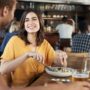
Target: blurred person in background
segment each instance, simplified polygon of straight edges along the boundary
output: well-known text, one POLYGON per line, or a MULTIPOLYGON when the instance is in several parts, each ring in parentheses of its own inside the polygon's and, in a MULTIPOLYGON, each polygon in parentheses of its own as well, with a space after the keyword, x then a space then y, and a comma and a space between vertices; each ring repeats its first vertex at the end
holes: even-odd
POLYGON ((64 49, 64 47, 70 47, 71 45, 71 43, 72 33, 75 32, 75 24, 74 20, 70 18, 70 19, 67 17, 63 17, 62 19, 62 23, 61 23, 56 26, 56 30, 59 34, 60 40, 60 46, 63 51, 64 49))
POLYGON ((80 21, 79 24, 79 32, 75 35, 72 37, 72 52, 78 52, 82 53, 85 52, 89 52, 90 50, 90 34, 89 36, 90 33, 89 28, 90 30, 89 26, 89 22, 85 19, 84 19, 80 21))
POLYGON ((62 23, 61 23, 56 26, 56 30, 59 32, 60 38, 61 39, 71 39, 72 37, 72 32, 76 31, 75 30, 75 23, 72 19, 68 19, 68 17, 63 17, 62 19, 62 23))

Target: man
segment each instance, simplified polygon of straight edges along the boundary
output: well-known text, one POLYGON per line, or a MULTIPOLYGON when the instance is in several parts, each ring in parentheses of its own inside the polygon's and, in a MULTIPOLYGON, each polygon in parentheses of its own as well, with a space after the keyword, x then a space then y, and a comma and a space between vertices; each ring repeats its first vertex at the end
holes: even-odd
MULTIPOLYGON (((90 84, 87 82, 76 82, 78 83, 66 84, 61 84, 63 83, 59 84, 47 84, 44 88, 44 86, 31 87, 27 88, 29 87, 25 88, 24 88, 21 89, 23 90, 51 90, 49 89, 56 90, 60 90, 60 89, 64 90, 68 89, 66 90, 89 90, 90 88, 90 84)), ((1 29, 6 26, 7 26, 8 23, 12 20, 14 16, 14 12, 16 7, 16 0, 0 0, 0 29, 1 29)), ((12 87, 14 88, 9 88, 4 80, 0 74, 0 90, 21 90, 20 88, 16 88, 12 87)))
POLYGON ((89 33, 90 35, 89 30, 89 23, 87 19, 83 19, 79 22, 78 26, 79 28, 79 32, 75 35, 72 37, 72 48, 71 46, 72 52, 77 53, 88 52, 86 53, 90 52, 90 37, 89 33))
MULTIPOLYGON (((0 0, 0 32, 2 29, 3 31, 5 27, 8 26, 8 25, 14 17, 14 13, 16 6, 16 0, 0 0)), ((0 77, 0 90, 7 90, 8 88, 4 80, 3 81, 1 74, 0 77)), ((4 30, 4 32, 5 32, 5 31, 4 30)), ((1 38, 0 37, 0 39, 1 39, 1 38)))
POLYGON ((2 41, 4 38, 6 34, 6 32, 7 32, 10 25, 10 22, 13 20, 15 8, 16 8, 16 0, 0 0, 0 43, 1 45, 2 41))
POLYGON ((60 47, 63 51, 65 47, 70 47, 71 45, 71 40, 73 31, 74 33, 75 28, 75 24, 73 20, 66 17, 63 17, 62 19, 62 23, 61 23, 56 26, 56 30, 59 34, 60 42, 60 47))
POLYGON ((0 0, 0 29, 1 29, 7 25, 13 18, 14 17, 14 13, 16 6, 16 0, 0 0))

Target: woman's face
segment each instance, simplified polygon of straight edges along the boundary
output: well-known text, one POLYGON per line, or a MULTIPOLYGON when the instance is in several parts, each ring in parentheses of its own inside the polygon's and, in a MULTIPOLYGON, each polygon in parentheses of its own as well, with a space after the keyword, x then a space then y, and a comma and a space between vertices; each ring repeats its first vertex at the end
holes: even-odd
POLYGON ((31 12, 27 14, 25 20, 24 26, 26 31, 29 33, 37 33, 35 32, 39 31, 40 27, 39 21, 37 15, 33 12, 31 12))

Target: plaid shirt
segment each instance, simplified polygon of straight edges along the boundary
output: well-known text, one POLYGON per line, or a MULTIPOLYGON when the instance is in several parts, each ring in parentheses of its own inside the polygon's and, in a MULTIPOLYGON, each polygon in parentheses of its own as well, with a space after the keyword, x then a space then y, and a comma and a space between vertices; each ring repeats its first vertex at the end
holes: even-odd
POLYGON ((78 34, 74 36, 73 35, 72 42, 72 52, 89 52, 90 50, 90 35, 82 34, 78 34))

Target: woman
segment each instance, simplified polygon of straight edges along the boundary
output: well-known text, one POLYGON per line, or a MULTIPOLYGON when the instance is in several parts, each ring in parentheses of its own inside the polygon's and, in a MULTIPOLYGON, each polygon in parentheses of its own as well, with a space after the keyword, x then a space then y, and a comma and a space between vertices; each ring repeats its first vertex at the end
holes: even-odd
POLYGON ((60 51, 55 52, 51 46, 48 42, 48 41, 44 39, 43 31, 43 24, 41 16, 38 16, 41 14, 32 10, 27 10, 23 15, 20 22, 20 29, 21 29, 18 35, 19 36, 13 36, 8 43, 6 47, 2 56, 1 57, 1 63, 0 72, 3 74, 7 73, 11 73, 12 77, 12 82, 14 86, 27 86, 33 79, 35 77, 39 74, 43 72, 46 65, 49 65, 61 63, 62 65, 66 66, 67 62, 66 61, 67 56, 65 52, 60 51), (60 52, 62 53, 59 53, 60 52))

